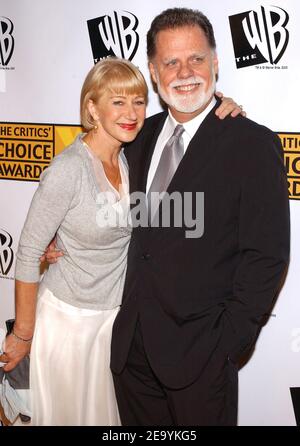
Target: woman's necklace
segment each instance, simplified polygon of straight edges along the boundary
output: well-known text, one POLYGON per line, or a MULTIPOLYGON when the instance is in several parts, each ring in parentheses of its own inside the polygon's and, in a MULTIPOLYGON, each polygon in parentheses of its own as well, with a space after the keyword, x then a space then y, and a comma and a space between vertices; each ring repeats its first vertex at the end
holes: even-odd
POLYGON ((84 145, 87 149, 91 156, 101 163, 106 177, 108 181, 114 188, 116 190, 120 193, 120 187, 122 184, 122 179, 120 171, 119 165, 116 167, 110 167, 98 156, 96 154, 89 144, 84 140, 82 138, 82 141, 84 145))
POLYGON ((122 183, 122 181, 119 167, 109 168, 102 162, 103 167, 105 172, 105 174, 108 180, 114 188, 118 191, 119 191, 120 186, 122 183))

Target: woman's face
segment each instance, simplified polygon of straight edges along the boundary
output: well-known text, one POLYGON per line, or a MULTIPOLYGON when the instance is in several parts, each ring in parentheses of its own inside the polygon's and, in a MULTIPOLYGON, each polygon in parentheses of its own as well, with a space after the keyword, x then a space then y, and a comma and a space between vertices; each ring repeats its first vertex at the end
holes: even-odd
POLYGON ((146 109, 146 102, 144 97, 139 95, 120 95, 108 92, 105 92, 100 98, 97 103, 90 102, 90 111, 92 115, 98 122, 98 126, 99 136, 103 137, 115 144, 127 143, 133 141, 142 127, 144 122, 146 109))

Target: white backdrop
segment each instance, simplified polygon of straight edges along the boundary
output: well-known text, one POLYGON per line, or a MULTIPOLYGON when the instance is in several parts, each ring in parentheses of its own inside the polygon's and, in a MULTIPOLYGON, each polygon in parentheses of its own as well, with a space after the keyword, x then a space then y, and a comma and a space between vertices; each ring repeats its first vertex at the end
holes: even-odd
MULTIPOLYGON (((51 124, 79 125, 79 100, 81 85, 86 74, 94 62, 87 22, 106 15, 113 18, 127 16, 134 23, 133 14, 137 19, 135 32, 129 30, 127 21, 119 22, 119 30, 126 36, 128 49, 138 34, 140 40, 132 61, 142 70, 150 87, 149 115, 159 111, 160 107, 156 96, 152 91, 147 68, 145 44, 145 36, 153 17, 167 7, 182 6, 201 9, 210 19, 215 30, 220 69, 218 89, 244 105, 249 117, 269 127, 279 133, 291 133, 292 146, 287 143, 285 148, 294 151, 294 172, 289 173, 300 177, 299 156, 300 127, 298 110, 299 92, 300 3, 296 0, 241 0, 164 1, 162 6, 159 0, 149 2, 112 0, 105 2, 98 0, 0 0, 0 330, 4 328, 4 321, 14 315, 14 261, 8 271, 9 257, 16 253, 20 233, 32 195, 38 184, 27 175, 23 180, 11 178, 4 166, 8 166, 17 155, 11 151, 5 152, 5 147, 29 142, 15 133, 20 126, 16 123, 51 124), (283 28, 289 30, 289 40, 281 59, 274 65, 268 60, 264 63, 240 68, 236 67, 229 17, 252 11, 260 12, 262 5, 266 13, 271 5, 280 8, 284 17, 288 17, 288 22, 282 26, 275 37, 284 38, 283 28), (13 243, 8 247, 9 233, 13 243), (12 128, 12 134, 8 135, 7 128, 12 128)), ((295 184, 294 195, 291 200, 292 242, 291 263, 286 281, 270 320, 262 332, 251 360, 240 372, 240 396, 239 425, 296 425, 296 420, 289 388, 300 388, 300 305, 298 297, 300 256, 298 231, 300 220, 300 182, 295 184)), ((54 153, 58 152, 64 143, 69 143, 73 136, 67 126, 54 141, 54 153)), ((118 40, 115 40, 115 52, 118 48, 118 40)))

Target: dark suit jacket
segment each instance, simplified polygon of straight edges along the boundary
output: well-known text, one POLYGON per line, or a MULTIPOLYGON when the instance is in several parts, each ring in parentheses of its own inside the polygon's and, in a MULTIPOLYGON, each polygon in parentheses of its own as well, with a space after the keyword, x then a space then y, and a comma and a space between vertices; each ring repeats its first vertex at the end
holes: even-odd
MULTIPOLYGON (((204 232, 201 238, 185 238, 186 227, 154 228, 134 227, 128 255, 128 265, 123 304, 115 322, 113 333, 111 366, 114 373, 120 373, 126 361, 137 318, 140 320, 146 352, 152 368, 163 383, 170 388, 184 387, 198 378, 212 355, 227 355, 235 362, 255 342, 258 332, 273 304, 289 260, 289 209, 286 174, 284 169, 282 148, 279 138, 268 129, 243 117, 220 119, 215 116, 215 107, 203 121, 192 140, 169 186, 168 192, 204 192, 204 232)), ((145 191, 148 170, 156 141, 167 115, 163 112, 148 119, 137 139, 128 148, 126 154, 129 162, 131 191, 145 191)))

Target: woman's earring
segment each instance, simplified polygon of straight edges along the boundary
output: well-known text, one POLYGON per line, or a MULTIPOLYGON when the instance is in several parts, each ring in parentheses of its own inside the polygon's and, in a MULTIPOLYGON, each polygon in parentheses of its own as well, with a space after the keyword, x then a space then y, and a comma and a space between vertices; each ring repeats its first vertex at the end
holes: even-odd
POLYGON ((93 119, 95 124, 94 123, 93 129, 95 133, 97 132, 98 128, 98 124, 99 120, 97 119, 93 119))

